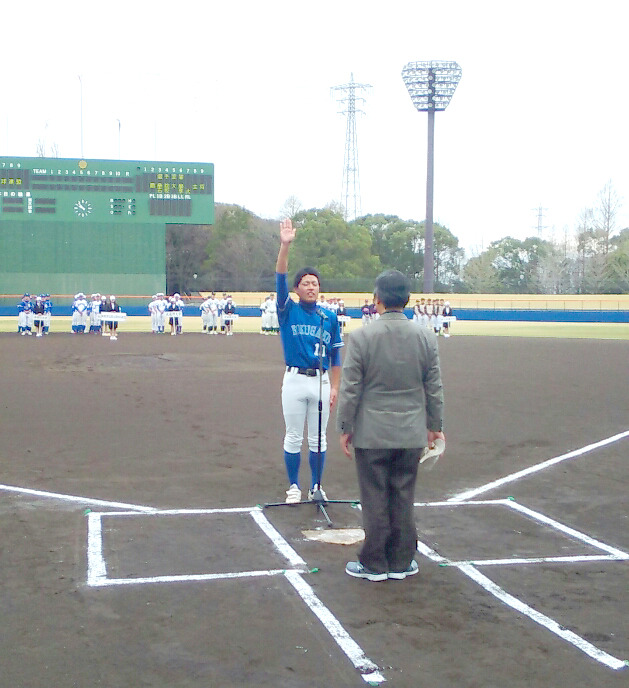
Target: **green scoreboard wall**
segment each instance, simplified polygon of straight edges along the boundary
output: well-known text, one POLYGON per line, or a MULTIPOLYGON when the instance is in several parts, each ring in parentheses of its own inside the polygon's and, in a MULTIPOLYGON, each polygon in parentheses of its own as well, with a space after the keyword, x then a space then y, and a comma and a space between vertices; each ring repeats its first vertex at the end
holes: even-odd
POLYGON ((211 163, 195 163, 0 157, 0 293, 30 293, 73 294, 79 291, 124 294, 150 294, 165 290, 165 231, 168 224, 214 224, 214 171, 211 163))

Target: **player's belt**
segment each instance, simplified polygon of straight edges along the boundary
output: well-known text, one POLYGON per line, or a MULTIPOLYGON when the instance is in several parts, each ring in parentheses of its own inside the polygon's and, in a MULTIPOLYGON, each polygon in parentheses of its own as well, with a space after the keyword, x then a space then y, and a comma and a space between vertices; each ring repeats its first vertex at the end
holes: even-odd
MULTIPOLYGON (((316 377, 320 369, 316 368, 304 368, 288 366, 286 368, 286 372, 295 372, 299 374, 311 377, 316 377)), ((326 372, 325 370, 322 372, 326 372)))

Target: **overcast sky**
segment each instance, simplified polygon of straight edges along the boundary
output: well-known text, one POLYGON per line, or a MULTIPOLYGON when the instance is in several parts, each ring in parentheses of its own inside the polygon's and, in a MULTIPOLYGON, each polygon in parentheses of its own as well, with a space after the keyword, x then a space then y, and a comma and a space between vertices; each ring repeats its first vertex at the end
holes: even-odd
POLYGON ((334 87, 350 80, 369 85, 357 124, 362 213, 392 213, 404 219, 424 220, 427 114, 415 112, 400 74, 408 61, 454 60, 462 67, 463 77, 447 110, 436 114, 434 218, 449 228, 470 255, 507 234, 520 239, 537 235, 538 207, 543 207, 543 238, 573 234, 583 208, 595 206, 599 192, 610 179, 623 201, 617 227, 629 227, 628 55, 626 34, 629 16, 627 0, 507 0, 463 1, 277 0, 170 1, 112 0, 106 3, 23 1, 3 4, 0 19, 3 87, 0 97, 0 155, 35 156, 39 139, 58 146, 59 157, 214 162, 216 202, 238 204, 265 218, 277 218, 288 196, 296 196, 306 209, 341 200, 346 126, 334 87))

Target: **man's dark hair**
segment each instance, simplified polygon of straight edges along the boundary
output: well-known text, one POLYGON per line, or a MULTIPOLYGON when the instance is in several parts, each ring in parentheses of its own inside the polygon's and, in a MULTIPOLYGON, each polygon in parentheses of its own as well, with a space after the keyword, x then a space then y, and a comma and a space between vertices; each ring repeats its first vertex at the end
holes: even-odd
POLYGON ((312 275, 316 277, 320 286, 321 282, 320 275, 316 269, 312 267, 306 266, 300 270, 296 273, 293 281, 293 288, 297 287, 304 276, 308 275, 312 275))
POLYGON ((375 283, 374 293, 383 304, 386 309, 397 308, 404 308, 408 302, 410 297, 410 281, 404 274, 397 270, 388 270, 383 272, 376 278, 375 283))

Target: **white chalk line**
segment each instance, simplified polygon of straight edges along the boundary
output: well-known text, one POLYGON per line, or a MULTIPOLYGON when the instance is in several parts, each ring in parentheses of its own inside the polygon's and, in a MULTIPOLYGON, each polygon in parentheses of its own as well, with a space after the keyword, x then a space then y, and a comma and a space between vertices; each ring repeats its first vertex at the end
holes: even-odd
POLYGON ((466 561, 455 561, 442 556, 427 544, 419 541, 417 549, 422 554, 439 565, 457 568, 502 602, 530 618, 597 661, 615 670, 626 669, 628 664, 623 660, 612 656, 596 647, 573 632, 566 629, 552 619, 532 608, 505 591, 477 570, 477 566, 488 566, 551 563, 577 563, 597 561, 629 561, 629 554, 612 547, 529 508, 525 507, 510 499, 476 502, 446 502, 427 504, 422 506, 442 506, 451 507, 487 505, 507 506, 534 520, 538 521, 586 544, 604 551, 609 554, 556 557, 518 558, 466 561))
POLYGON ((266 518, 261 509, 258 508, 250 512, 252 517, 257 524, 272 542, 274 547, 286 558, 293 567, 307 567, 306 563, 266 518))
POLYGON ((482 566, 517 565, 539 564, 546 563, 582 563, 602 561, 626 561, 629 557, 618 557, 610 555, 585 555, 581 556, 536 557, 526 558, 513 558, 466 560, 457 561, 455 560, 446 560, 449 566, 460 566, 466 564, 482 567, 482 566))
POLYGON ((171 575, 148 577, 141 577, 121 579, 122 578, 105 578, 97 579, 95 578, 88 582, 89 587, 104 587, 128 585, 140 585, 166 583, 188 582, 200 582, 216 580, 236 579, 241 578, 266 577, 283 574, 286 570, 284 569, 277 569, 275 570, 267 570, 236 572, 229 572, 210 574, 193 574, 171 575))
MULTIPOLYGON (((504 506, 514 510, 528 517, 563 533, 569 537, 576 539, 590 546, 606 552, 610 555, 601 558, 612 560, 621 561, 629 559, 629 553, 623 551, 599 541, 584 533, 566 525, 541 513, 520 504, 512 498, 504 499, 470 501, 415 503, 414 507, 467 507, 490 506, 504 506)), ((516 561, 526 563, 557 561, 566 561, 571 562, 592 560, 593 556, 583 555, 574 557, 555 557, 512 559, 503 559, 491 560, 493 563, 503 561, 512 563, 516 561)))
POLYGON ((88 567, 87 584, 91 587, 103 587, 186 582, 184 583, 249 578, 255 578, 284 575, 308 607, 317 617, 341 650, 360 673, 365 681, 374 684, 386 681, 376 664, 372 662, 303 579, 302 574, 307 572, 307 564, 267 519, 260 507, 245 508, 161 510, 143 514, 136 511, 114 512, 89 512, 88 517, 88 567), (259 527, 270 540, 274 547, 291 565, 299 568, 207 574, 194 574, 128 578, 108 578, 106 564, 103 553, 102 519, 119 517, 224 514, 248 513, 259 527))
MULTIPOLYGON (((4 485, 0 485, 0 490, 47 498, 59 499, 67 501, 113 508, 123 508, 133 510, 126 512, 108 513, 102 514, 107 516, 122 515, 138 515, 138 512, 149 514, 157 513, 161 515, 174 514, 209 513, 241 513, 249 511, 252 515, 261 512, 260 507, 252 508, 248 507, 227 509, 196 509, 160 510, 152 507, 102 500, 4 485)), ((88 566, 88 580, 92 580, 95 587, 103 587, 103 574, 106 579, 106 567, 102 554, 102 543, 96 554, 94 542, 102 538, 102 533, 92 529, 93 541, 88 535, 88 558, 90 562, 88 566)), ((210 580, 228 576, 235 577, 244 577, 248 573, 256 575, 269 575, 269 572, 246 572, 238 574, 203 574, 191 577, 181 576, 167 576, 148 579, 107 579, 118 585, 125 585, 155 582, 177 582, 183 580, 210 580)), ((536 471, 558 462, 567 458, 571 458, 629 435, 629 431, 598 443, 556 458, 534 467, 506 477, 513 479, 536 471)), ((459 495, 444 502, 422 503, 417 503, 416 506, 478 506, 498 504, 502 504, 514 507, 515 502, 503 499, 468 502, 462 502, 463 495, 459 495)), ((452 562, 443 557, 423 543, 418 542, 418 551, 434 561, 438 563, 454 566, 460 570, 464 567, 471 566, 469 562, 452 562)), ((552 527, 559 523, 519 505, 515 507, 522 512, 526 511, 534 518, 538 518, 552 527)), ((537 559, 515 560, 515 563, 540 563, 553 560, 553 558, 538 558, 537 559)), ((608 548, 620 553, 620 556, 612 555, 599 559, 616 560, 627 560, 627 555, 614 548, 608 548)), ((594 557, 577 558, 569 557, 567 558, 554 558, 557 561, 591 561, 594 557)), ((477 489, 483 491, 490 489, 497 483, 501 484, 507 479, 489 484, 477 489)), ((587 653, 595 659, 598 653, 607 654, 581 639, 586 645, 592 647, 597 651, 594 655, 587 653)), ((611 659, 622 664, 613 668, 624 668, 628 665, 615 658, 611 659)), ((366 678, 367 674, 363 674, 363 679, 377 683, 379 679, 366 678)), ((487 560, 487 562, 506 563, 511 560, 487 560)), ((274 537, 279 537, 278 542, 284 538, 276 531, 277 536, 269 537, 274 544, 274 537)), ((564 525, 565 532, 578 533, 564 525)), ((269 528, 275 530, 264 516, 269 528)), ((609 547, 600 542, 604 550, 609 547)), ((284 540, 288 549, 294 551, 284 540)), ((282 569, 277 572, 287 574, 282 569)), ((559 628, 555 621, 549 620, 559 628)), ((295 553, 296 557, 302 561, 300 557, 295 553)), ((525 605, 513 597, 521 605, 525 605)), ((94 515, 100 519, 100 515, 94 515)), ((598 542, 592 539, 592 543, 598 542)), ((576 638, 580 637, 572 634, 576 638)))
POLYGON ((540 513, 522 505, 513 500, 506 500, 505 504, 510 508, 530 517, 531 518, 562 532, 569 536, 581 541, 588 545, 602 550, 607 552, 615 558, 620 560, 629 559, 629 554, 606 544, 540 513))
POLYGON ((463 564, 457 568, 488 592, 496 597, 508 606, 525 615, 592 658, 614 670, 618 670, 627 668, 625 661, 612 656, 596 647, 581 637, 559 625, 557 622, 527 605, 505 591, 471 565, 463 564))
POLYGON ((466 491, 451 497, 448 501, 454 502, 471 499, 483 493, 504 485, 510 483, 564 461, 570 459, 578 457, 605 446, 629 437, 629 430, 616 435, 548 460, 491 482, 477 488, 466 491))
POLYGON ((305 603, 318 618, 339 646, 362 676, 366 682, 375 683, 381 683, 386 680, 379 671, 379 667, 366 657, 362 650, 349 635, 338 621, 316 595, 311 587, 304 580, 301 574, 296 571, 286 571, 284 574, 305 603))
POLYGON ((0 490, 21 494, 82 504, 87 505, 98 506, 104 508, 108 507, 112 508, 133 510, 135 512, 152 512, 156 510, 152 507, 144 506, 84 497, 51 492, 0 484, 0 490))
POLYGON ((126 509, 118 512, 89 512, 88 517, 87 560, 87 585, 91 587, 103 587, 163 583, 192 582, 259 577, 284 574, 307 605, 320 620, 323 625, 366 682, 381 683, 386 681, 379 671, 377 666, 367 658, 362 650, 302 579, 299 571, 274 570, 233 573, 163 576, 122 579, 107 577, 107 568, 103 553, 102 530, 102 517, 136 516, 140 514, 155 516, 215 514, 220 513, 249 513, 274 546, 288 561, 292 566, 306 567, 306 563, 271 524, 258 507, 214 509, 188 509, 166 510, 150 507, 63 494, 0 484, 0 490, 44 498, 55 499, 103 508, 126 509))

